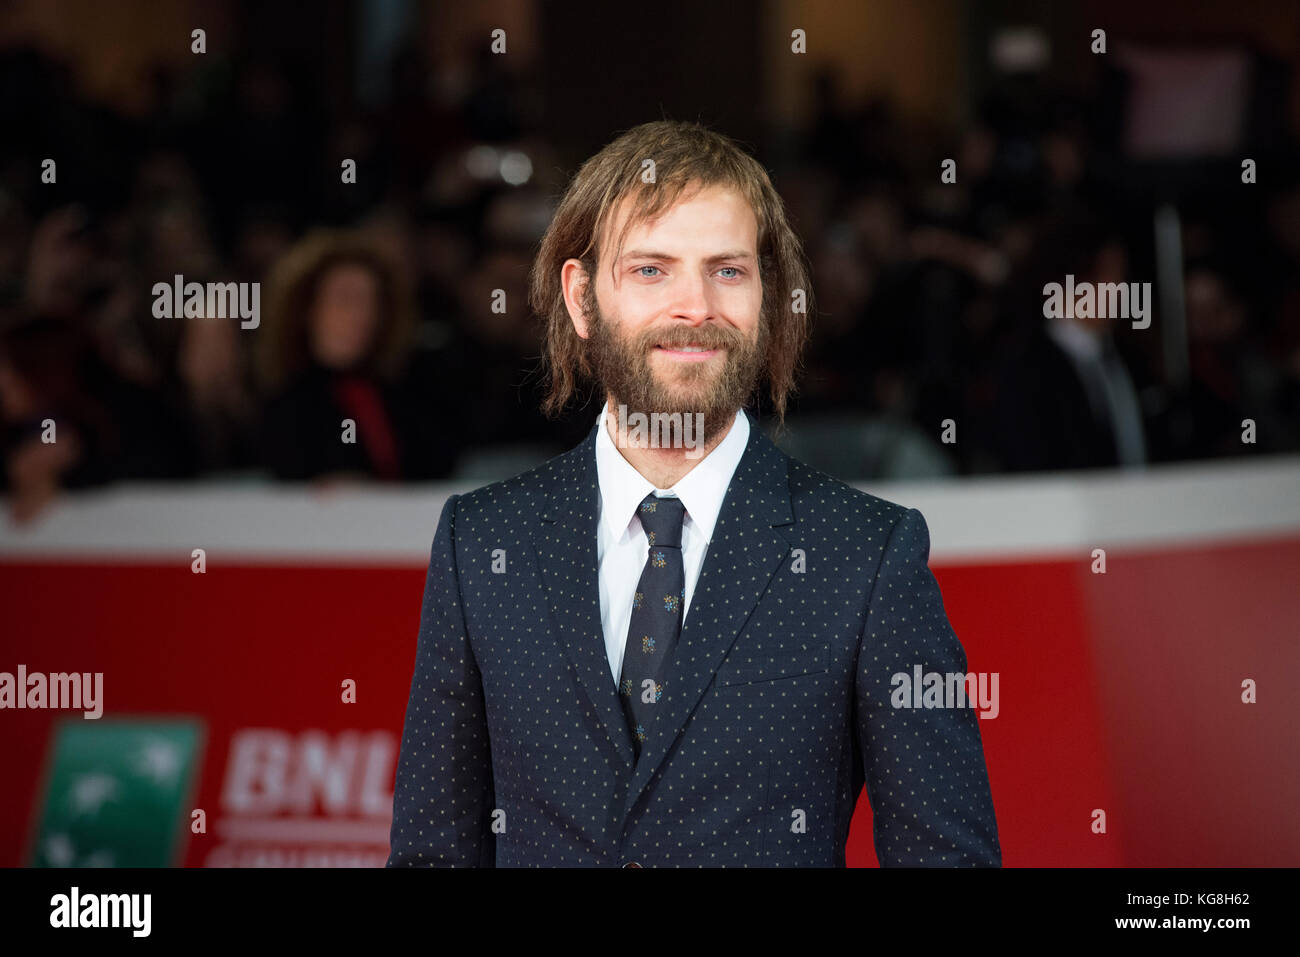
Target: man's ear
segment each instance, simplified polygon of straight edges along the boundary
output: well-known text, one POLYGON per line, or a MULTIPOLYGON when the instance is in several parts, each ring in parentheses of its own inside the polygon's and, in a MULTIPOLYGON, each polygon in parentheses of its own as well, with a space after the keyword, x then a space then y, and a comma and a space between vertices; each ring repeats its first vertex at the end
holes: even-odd
POLYGON ((562 265, 561 284, 566 308, 576 331, 580 338, 589 338, 589 319, 583 306, 584 298, 586 294, 586 284, 591 280, 582 261, 570 258, 562 265))

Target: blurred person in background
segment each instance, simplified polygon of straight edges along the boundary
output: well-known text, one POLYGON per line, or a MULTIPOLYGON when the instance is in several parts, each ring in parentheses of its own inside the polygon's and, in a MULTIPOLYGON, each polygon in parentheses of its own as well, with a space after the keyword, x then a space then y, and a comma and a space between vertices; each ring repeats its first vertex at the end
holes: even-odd
POLYGON ((1271 205, 1270 213, 1278 238, 1278 245, 1285 259, 1285 285, 1277 291, 1269 337, 1270 354, 1279 358, 1277 366, 1280 381, 1278 385, 1278 408, 1285 421, 1289 423, 1289 433, 1285 439, 1285 449, 1300 450, 1300 183, 1295 183, 1271 205))
POLYGON ((403 276, 374 243, 356 232, 316 231, 294 246, 276 265, 268 281, 264 335, 259 339, 258 372, 267 397, 259 442, 264 464, 280 479, 305 480, 334 476, 387 480, 436 478, 447 474, 455 457, 460 431, 456 423, 460 410, 443 397, 427 369, 412 361, 413 303, 403 276))
POLYGON ((91 337, 78 324, 65 319, 35 316, 17 318, 0 333, 0 440, 4 461, 4 490, 9 494, 11 517, 19 523, 33 519, 63 489, 80 488, 119 479, 168 479, 186 476, 192 457, 184 421, 168 403, 157 401, 153 392, 119 376, 100 356, 91 337))
POLYGON ((551 217, 552 205, 543 191, 528 186, 485 191, 479 200, 481 228, 473 231, 475 242, 455 241, 449 227, 465 220, 465 213, 452 208, 430 213, 419 232, 426 312, 425 331, 436 334, 440 362, 446 369, 445 380, 460 398, 465 434, 473 440, 473 448, 457 462, 456 478, 482 480, 502 478, 542 462, 582 439, 587 431, 579 420, 551 421, 539 411, 544 394, 541 373, 536 368, 542 347, 538 320, 527 303, 527 277, 532 251, 551 217))
MULTIPOLYGON (((123 218, 115 212, 86 203, 72 202, 56 205, 33 219, 21 272, 8 283, 9 302, 0 329, 0 422, 5 488, 10 496, 10 515, 17 521, 31 521, 62 490, 126 479, 150 480, 192 476, 195 459, 191 428, 176 403, 167 396, 160 372, 139 337, 149 329, 136 320, 144 303, 133 296, 131 274, 120 251, 123 218)), ((24 216, 11 219, 16 235, 24 216)), ((5 271, 16 265, 11 256, 5 271)))
POLYGON ((1072 217, 1048 227, 1040 251, 1015 281, 1009 302, 1024 330, 1004 356, 994 420, 996 428, 988 437, 1006 471, 1082 469, 1113 466, 1138 467, 1148 462, 1147 431, 1135 381, 1116 343, 1116 317, 1073 317, 1044 317, 1045 283, 1065 284, 1067 273, 1075 276, 1075 283, 1124 283, 1128 280, 1127 254, 1121 238, 1101 221, 1085 217, 1072 217))
POLYGON ((1189 379, 1186 390, 1178 396, 1190 427, 1173 436, 1169 452, 1176 457, 1202 459, 1251 453, 1253 447, 1242 442, 1243 421, 1249 419, 1256 424, 1255 448, 1268 452, 1285 450, 1293 440, 1294 421, 1289 422, 1278 407, 1279 375, 1261 352, 1251 332, 1250 302, 1241 282, 1228 265, 1212 254, 1192 259, 1185 268, 1184 289, 1189 355, 1189 379))
POLYGON ((204 473, 223 472, 253 467, 256 463, 255 437, 257 408, 251 374, 238 324, 222 318, 185 320, 176 356, 176 373, 184 393, 183 405, 191 427, 197 468, 204 473))

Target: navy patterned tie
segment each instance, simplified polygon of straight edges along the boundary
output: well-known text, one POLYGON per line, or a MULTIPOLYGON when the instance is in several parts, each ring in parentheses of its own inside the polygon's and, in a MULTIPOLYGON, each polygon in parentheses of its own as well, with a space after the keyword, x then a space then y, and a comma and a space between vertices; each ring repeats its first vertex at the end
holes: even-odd
POLYGON ((664 690, 665 674, 680 631, 683 613, 685 579, 681 540, 684 506, 679 497, 659 498, 652 492, 641 502, 637 513, 649 540, 648 554, 634 597, 629 631, 624 651, 620 685, 620 698, 633 735, 635 753, 638 758, 664 690))

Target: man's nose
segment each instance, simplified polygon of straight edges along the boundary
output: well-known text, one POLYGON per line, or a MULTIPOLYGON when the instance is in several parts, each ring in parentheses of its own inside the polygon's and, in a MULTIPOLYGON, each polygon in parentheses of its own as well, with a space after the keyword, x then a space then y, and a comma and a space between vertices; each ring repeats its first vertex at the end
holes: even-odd
POLYGON ((679 277, 674 287, 674 295, 669 313, 676 318, 688 320, 697 325, 711 317, 713 312, 709 287, 706 279, 698 275, 684 275, 679 277))

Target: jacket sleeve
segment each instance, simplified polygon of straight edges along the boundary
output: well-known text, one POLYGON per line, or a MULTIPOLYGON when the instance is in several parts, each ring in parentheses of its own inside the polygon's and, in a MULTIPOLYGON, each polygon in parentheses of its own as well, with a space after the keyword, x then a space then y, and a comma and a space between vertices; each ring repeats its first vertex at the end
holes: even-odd
POLYGON ((922 673, 967 673, 966 655, 946 616, 938 584, 928 566, 930 540, 926 522, 918 510, 908 509, 892 529, 878 570, 860 643, 855 688, 855 733, 873 814, 875 849, 880 866, 1001 866, 1001 855, 977 712, 973 707, 894 707, 913 700, 910 686, 893 677, 903 673, 911 683, 918 664, 922 673))
POLYGON ((495 863, 495 838, 490 826, 495 800, 488 732, 481 676, 470 645, 461 603, 455 551, 456 494, 445 503, 434 539, 424 593, 414 669, 396 772, 388 867, 409 866, 492 867, 495 863))

